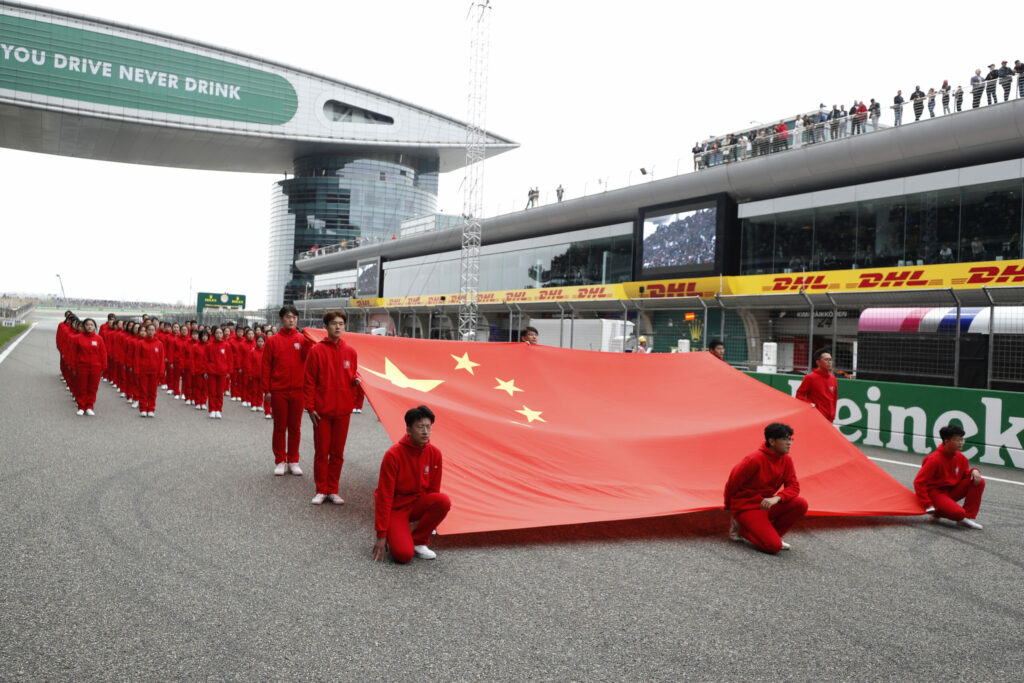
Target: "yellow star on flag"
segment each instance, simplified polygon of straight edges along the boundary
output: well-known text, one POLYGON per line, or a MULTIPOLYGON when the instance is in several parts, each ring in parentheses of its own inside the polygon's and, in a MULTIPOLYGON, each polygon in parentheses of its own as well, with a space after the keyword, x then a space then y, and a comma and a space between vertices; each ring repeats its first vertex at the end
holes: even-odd
POLYGON ((450 354, 453 359, 457 361, 456 370, 463 369, 468 371, 471 375, 475 374, 473 368, 480 364, 471 361, 468 356, 468 351, 461 356, 461 357, 450 354))
POLYGON ((529 423, 531 423, 536 420, 536 421, 547 422, 540 416, 542 413, 542 411, 535 411, 528 408, 527 406, 523 405, 523 409, 514 411, 523 415, 527 418, 529 423))
POLYGON ((444 382, 444 380, 424 379, 410 379, 396 366, 385 356, 385 373, 377 372, 364 366, 359 366, 364 370, 376 376, 386 379, 395 386, 401 388, 408 388, 425 393, 429 392, 444 382))
POLYGON ((494 378, 499 384, 493 389, 506 391, 510 396, 514 396, 514 392, 523 392, 524 390, 514 385, 514 379, 506 381, 504 381, 498 378, 494 378))

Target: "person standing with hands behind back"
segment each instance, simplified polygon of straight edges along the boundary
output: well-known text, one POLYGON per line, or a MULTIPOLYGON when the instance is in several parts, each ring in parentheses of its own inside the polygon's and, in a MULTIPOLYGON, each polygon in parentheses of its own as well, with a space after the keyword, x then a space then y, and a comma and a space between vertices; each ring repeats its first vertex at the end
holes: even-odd
POLYGON ((265 400, 271 407, 273 422, 272 448, 275 461, 274 475, 282 476, 289 471, 292 475, 301 476, 303 472, 299 466, 303 404, 304 363, 311 345, 297 328, 298 310, 292 305, 284 305, 279 312, 281 327, 279 332, 270 337, 265 345, 262 366, 262 386, 266 389, 265 400))
POLYGON ((796 398, 811 404, 831 423, 835 418, 838 393, 837 381, 832 371, 833 361, 830 351, 821 348, 813 354, 817 368, 805 376, 796 393, 796 398))

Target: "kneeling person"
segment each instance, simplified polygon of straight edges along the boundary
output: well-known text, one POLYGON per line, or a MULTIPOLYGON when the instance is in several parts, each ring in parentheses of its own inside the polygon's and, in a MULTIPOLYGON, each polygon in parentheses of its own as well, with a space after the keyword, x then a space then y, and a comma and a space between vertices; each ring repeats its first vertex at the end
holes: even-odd
POLYGON ((966 456, 959 450, 963 447, 965 432, 958 424, 950 424, 940 429, 941 445, 923 460, 921 468, 914 481, 915 492, 921 505, 936 518, 945 518, 953 520, 966 527, 980 530, 983 526, 975 521, 978 514, 985 483, 978 468, 970 468, 966 456), (959 499, 964 499, 963 508, 958 503, 959 499))
POLYGON ((808 507, 806 500, 799 496, 800 489, 793 462, 789 454, 794 430, 784 423, 772 423, 764 428, 765 443, 757 450, 740 461, 731 472, 724 491, 725 508, 732 512, 735 527, 730 534, 733 538, 743 537, 764 552, 774 554, 791 547, 781 539, 795 522, 806 514, 808 507))
POLYGON ((440 491, 442 472, 442 454, 429 440, 435 416, 426 405, 408 410, 405 416, 407 434, 386 452, 381 465, 378 485, 374 493, 376 541, 373 548, 373 561, 383 559, 386 545, 396 562, 404 564, 409 562, 414 554, 423 559, 433 559, 437 556, 428 546, 432 533, 449 512, 451 504, 448 496, 440 491))

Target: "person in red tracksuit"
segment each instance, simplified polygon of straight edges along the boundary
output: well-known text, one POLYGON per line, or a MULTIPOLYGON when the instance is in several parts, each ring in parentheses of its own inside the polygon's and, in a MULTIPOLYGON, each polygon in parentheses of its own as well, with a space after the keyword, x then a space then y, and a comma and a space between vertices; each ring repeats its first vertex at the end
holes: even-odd
POLYGON ((207 348, 207 369, 209 396, 209 414, 211 419, 222 419, 222 414, 226 381, 233 367, 233 353, 231 347, 224 339, 223 330, 219 327, 214 327, 213 338, 207 348))
POLYGON ((960 450, 963 446, 965 431, 960 425, 951 423, 939 430, 941 445, 924 459, 920 469, 914 480, 914 489, 920 503, 934 519, 945 518, 953 520, 962 526, 978 530, 984 528, 975 520, 979 512, 985 482, 978 468, 971 468, 966 457, 960 450), (964 499, 963 508, 958 503, 959 499, 964 499))
POLYGON ((192 348, 192 358, 193 378, 192 385, 195 398, 194 403, 196 410, 202 410, 207 408, 209 388, 207 351, 209 347, 209 332, 205 329, 197 332, 196 343, 192 348))
POLYGON ((140 404, 140 379, 137 364, 139 346, 143 337, 145 336, 145 328, 144 324, 135 324, 132 335, 129 340, 129 344, 126 353, 126 358, 129 364, 129 383, 130 389, 128 398, 133 408, 138 408, 140 404))
POLYGON ((250 355, 255 346, 255 332, 247 326, 239 336, 240 340, 236 347, 237 354, 236 359, 236 381, 239 386, 239 399, 244 407, 250 407, 254 404, 251 395, 251 384, 249 380, 249 373, 250 355))
POLYGON ((177 373, 180 378, 180 395, 186 405, 192 405, 191 372, 191 368, 192 362, 191 355, 191 338, 188 325, 182 324, 179 329, 179 335, 173 340, 177 347, 177 358, 176 369, 177 373))
POLYGON ((65 342, 69 357, 69 363, 72 369, 77 386, 74 392, 78 405, 77 415, 94 416, 95 401, 101 375, 107 363, 106 347, 101 337, 96 332, 96 322, 87 318, 82 325, 82 332, 69 337, 65 342))
POLYGON ((247 358, 246 375, 248 379, 248 393, 252 412, 257 412, 264 409, 265 404, 263 387, 261 387, 262 373, 262 362, 266 338, 261 334, 255 338, 255 344, 247 358))
POLYGON ((145 326, 145 335, 140 341, 137 347, 135 363, 139 389, 139 409, 141 417, 154 417, 157 392, 160 379, 165 368, 165 352, 164 343, 157 338, 155 325, 150 323, 145 326))
POLYGON ((824 348, 815 352, 814 357, 817 368, 804 377, 796 393, 796 398, 811 404, 831 423, 835 418, 838 393, 837 381, 832 371, 833 361, 831 353, 824 348))
POLYGON ((806 514, 808 507, 806 500, 799 496, 800 488, 792 459, 789 454, 794 430, 784 423, 771 423, 764 428, 765 443, 756 451, 745 457, 732 469, 724 490, 724 508, 731 511, 733 522, 729 533, 732 540, 747 540, 766 553, 774 554, 791 548, 782 538, 795 522, 806 514))
POLYGON ((356 351, 342 340, 347 317, 343 311, 335 310, 324 313, 323 320, 328 337, 312 347, 306 359, 303 390, 304 406, 310 417, 314 430, 314 478, 317 493, 310 503, 320 505, 326 499, 337 505, 345 503, 338 493, 338 488, 349 424, 354 406, 354 389, 360 383, 356 351))
POLYGON ((279 477, 289 471, 294 475, 302 475, 299 465, 303 403, 304 364, 311 344, 297 328, 298 312, 294 305, 285 305, 280 310, 281 329, 268 340, 264 348, 262 371, 262 383, 266 391, 265 400, 270 403, 273 422, 272 448, 275 460, 274 474, 279 477))
POLYGON ((387 548, 395 561, 402 564, 408 563, 414 555, 422 559, 436 559, 436 553, 427 546, 434 531, 447 515, 451 507, 450 497, 440 491, 442 475, 442 456, 440 450, 428 442, 436 416, 427 406, 421 405, 406 412, 405 419, 407 434, 386 452, 381 464, 378 485, 374 493, 376 539, 372 552, 373 561, 382 559, 387 548))

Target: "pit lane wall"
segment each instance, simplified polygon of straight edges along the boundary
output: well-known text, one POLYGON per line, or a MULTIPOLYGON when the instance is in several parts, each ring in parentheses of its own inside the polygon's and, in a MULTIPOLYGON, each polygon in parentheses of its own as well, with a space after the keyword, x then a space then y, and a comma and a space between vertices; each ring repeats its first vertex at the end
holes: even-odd
MULTIPOLYGON (((839 397, 835 425, 848 440, 857 445, 880 447, 895 451, 927 455, 939 444, 939 429, 953 420, 962 425, 967 435, 963 451, 966 457, 973 462, 1024 470, 1024 448, 1021 441, 1024 430, 1024 393, 839 379, 839 397)), ((792 396, 800 385, 802 376, 764 373, 747 373, 752 377, 792 396)))

